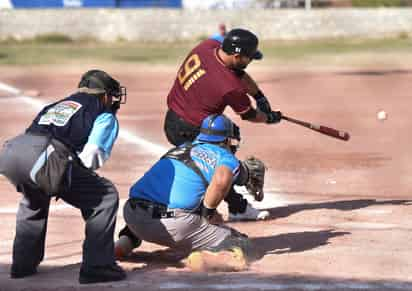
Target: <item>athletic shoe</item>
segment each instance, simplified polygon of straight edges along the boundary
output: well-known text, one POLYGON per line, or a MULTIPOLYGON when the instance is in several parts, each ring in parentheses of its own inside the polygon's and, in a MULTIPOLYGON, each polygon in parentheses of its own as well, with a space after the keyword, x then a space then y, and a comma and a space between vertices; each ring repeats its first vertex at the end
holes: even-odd
POLYGON ((235 247, 231 250, 227 250, 216 252, 209 251, 205 250, 192 252, 185 261, 185 265, 193 271, 196 272, 233 272, 246 270, 248 268, 248 264, 242 249, 238 247, 235 247))
POLYGON ((126 278, 126 274, 124 270, 119 266, 115 263, 111 265, 87 267, 87 268, 82 266, 80 270, 79 279, 79 284, 87 284, 103 282, 119 281, 126 278))
POLYGON ((140 246, 142 242, 142 240, 135 236, 126 225, 120 232, 119 234, 119 238, 115 243, 115 255, 117 259, 123 258, 131 254, 133 250, 134 249, 140 246))
POLYGON ((229 221, 235 221, 256 220, 263 220, 268 219, 270 214, 269 211, 265 210, 260 210, 256 208, 255 209, 252 205, 248 203, 245 211, 246 212, 233 214, 234 213, 229 213, 229 221))
POLYGON ((11 268, 10 275, 11 278, 16 279, 27 277, 33 275, 37 273, 37 268, 35 267, 19 266, 12 264, 11 268))

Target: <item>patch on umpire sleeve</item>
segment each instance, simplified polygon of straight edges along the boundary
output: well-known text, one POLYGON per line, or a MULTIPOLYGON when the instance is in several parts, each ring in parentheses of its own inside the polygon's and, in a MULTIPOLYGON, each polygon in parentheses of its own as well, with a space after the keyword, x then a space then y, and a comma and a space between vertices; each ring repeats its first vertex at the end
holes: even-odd
POLYGON ((82 106, 80 103, 72 101, 64 101, 57 104, 48 110, 39 120, 38 124, 43 125, 50 125, 52 124, 56 126, 65 126, 70 119, 82 106))

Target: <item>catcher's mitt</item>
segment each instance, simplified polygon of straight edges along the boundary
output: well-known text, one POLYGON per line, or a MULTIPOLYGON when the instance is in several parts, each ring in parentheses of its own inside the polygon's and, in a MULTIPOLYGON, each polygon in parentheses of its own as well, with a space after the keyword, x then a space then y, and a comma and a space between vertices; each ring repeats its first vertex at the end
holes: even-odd
POLYGON ((263 162, 255 157, 251 156, 246 159, 243 163, 247 167, 249 175, 248 180, 246 184, 246 187, 249 193, 254 196, 256 201, 262 201, 264 197, 264 193, 263 189, 265 172, 266 168, 263 162))

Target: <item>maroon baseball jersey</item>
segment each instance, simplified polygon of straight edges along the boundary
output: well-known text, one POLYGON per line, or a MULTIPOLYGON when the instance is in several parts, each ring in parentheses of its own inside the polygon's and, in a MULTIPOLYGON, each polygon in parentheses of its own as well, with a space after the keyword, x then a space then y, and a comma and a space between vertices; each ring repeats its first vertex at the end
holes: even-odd
POLYGON ((251 103, 247 93, 247 87, 235 73, 231 69, 227 68, 217 54, 220 42, 210 39, 202 42, 192 50, 180 68, 173 86, 169 93, 167 101, 168 107, 189 123, 199 126, 204 118, 212 114, 221 114, 227 105, 231 107, 237 114, 241 114, 249 110, 251 103))

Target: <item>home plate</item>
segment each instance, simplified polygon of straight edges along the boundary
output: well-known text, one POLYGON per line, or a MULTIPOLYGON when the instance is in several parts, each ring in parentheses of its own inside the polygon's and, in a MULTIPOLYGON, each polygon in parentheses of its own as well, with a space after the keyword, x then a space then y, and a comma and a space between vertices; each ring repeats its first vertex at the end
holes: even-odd
POLYGON ((253 207, 259 209, 266 209, 280 207, 285 206, 290 204, 290 201, 288 201, 282 197, 283 196, 278 193, 280 189, 276 188, 266 188, 264 189, 265 193, 264 198, 262 201, 255 201, 252 195, 250 195, 245 186, 236 186, 235 184, 234 188, 238 193, 244 195, 244 196, 253 207))

